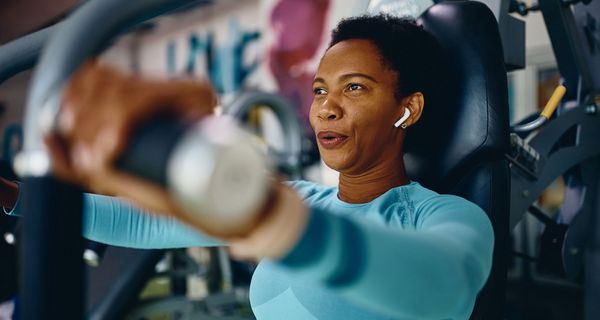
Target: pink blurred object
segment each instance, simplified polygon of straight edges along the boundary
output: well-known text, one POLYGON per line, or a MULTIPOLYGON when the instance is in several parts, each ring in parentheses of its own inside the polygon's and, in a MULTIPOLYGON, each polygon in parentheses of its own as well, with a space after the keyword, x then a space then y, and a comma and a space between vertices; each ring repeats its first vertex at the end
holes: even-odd
POLYGON ((299 117, 307 132, 311 132, 308 116, 313 96, 311 88, 315 70, 309 69, 308 65, 315 55, 323 42, 327 40, 324 36, 328 34, 325 32, 326 20, 330 6, 330 0, 299 1, 295 0, 280 0, 274 7, 270 19, 270 23, 275 35, 275 39, 268 51, 268 65, 270 70, 277 82, 281 94, 285 96, 295 105, 299 117))

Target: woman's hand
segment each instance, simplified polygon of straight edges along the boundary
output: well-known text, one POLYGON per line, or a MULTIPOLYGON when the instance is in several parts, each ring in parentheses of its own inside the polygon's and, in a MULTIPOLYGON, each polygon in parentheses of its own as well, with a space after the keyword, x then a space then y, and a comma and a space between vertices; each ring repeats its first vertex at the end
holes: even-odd
POLYGON ((151 80, 118 72, 93 61, 83 66, 71 79, 64 90, 61 109, 58 117, 57 132, 47 135, 45 140, 53 160, 54 174, 60 178, 81 185, 93 192, 125 197, 148 209, 158 212, 166 212, 175 211, 175 207, 163 188, 152 184, 115 169, 114 164, 117 158, 127 146, 132 131, 144 121, 166 113, 193 121, 212 113, 216 104, 216 97, 210 85, 189 80, 151 80))
POLYGON ((14 208, 17 201, 18 197, 19 188, 17 183, 10 181, 0 177, 0 205, 5 208, 14 208))
POLYGON ((258 261, 263 258, 271 258, 276 259, 285 256, 293 247, 298 241, 304 232, 308 218, 308 209, 295 190, 283 184, 277 183, 273 189, 273 197, 259 218, 253 229, 244 238, 229 239, 230 247, 230 253, 236 258, 241 259, 258 261))

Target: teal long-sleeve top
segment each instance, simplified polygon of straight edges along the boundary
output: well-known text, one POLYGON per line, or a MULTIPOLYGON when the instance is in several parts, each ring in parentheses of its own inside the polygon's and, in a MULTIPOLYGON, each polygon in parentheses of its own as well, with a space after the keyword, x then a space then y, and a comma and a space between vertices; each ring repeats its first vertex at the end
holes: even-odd
MULTIPOLYGON (((493 243, 493 230, 485 213, 477 206, 459 197, 439 194, 425 188, 415 182, 394 188, 369 203, 351 204, 338 199, 338 187, 328 187, 305 181, 290 183, 304 199, 311 212, 306 230, 296 245, 280 260, 265 259, 260 262, 253 276, 250 291, 250 302, 257 319, 468 319, 473 308, 476 296, 486 282, 491 266, 493 243)), ((83 236, 96 241, 119 246, 142 248, 166 248, 222 245, 218 242, 171 218, 153 215, 117 198, 85 194, 83 236)), ((8 214, 17 214, 18 206, 8 214)))

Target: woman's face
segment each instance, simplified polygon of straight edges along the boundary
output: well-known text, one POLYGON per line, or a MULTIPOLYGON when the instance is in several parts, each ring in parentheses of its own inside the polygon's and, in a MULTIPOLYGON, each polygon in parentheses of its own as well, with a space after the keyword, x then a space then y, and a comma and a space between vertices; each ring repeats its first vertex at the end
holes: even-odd
POLYGON ((393 124, 402 114, 401 102, 395 98, 397 73, 383 64, 378 48, 369 40, 353 39, 340 42, 329 49, 322 58, 313 83, 314 100, 311 106, 310 117, 311 124, 317 136, 318 146, 322 158, 329 167, 340 172, 350 174, 359 174, 375 167, 383 161, 398 159, 404 136, 403 130, 396 128, 393 124))

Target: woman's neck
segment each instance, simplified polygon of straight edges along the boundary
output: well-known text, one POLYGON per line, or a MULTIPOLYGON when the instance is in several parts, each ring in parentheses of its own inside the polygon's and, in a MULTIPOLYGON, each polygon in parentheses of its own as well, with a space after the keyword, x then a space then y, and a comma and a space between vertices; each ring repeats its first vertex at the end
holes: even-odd
POLYGON ((339 199, 348 203, 367 203, 382 195, 390 189, 402 185, 407 185, 410 181, 404 167, 403 160, 382 163, 360 174, 354 174, 340 173, 339 180, 339 199))

